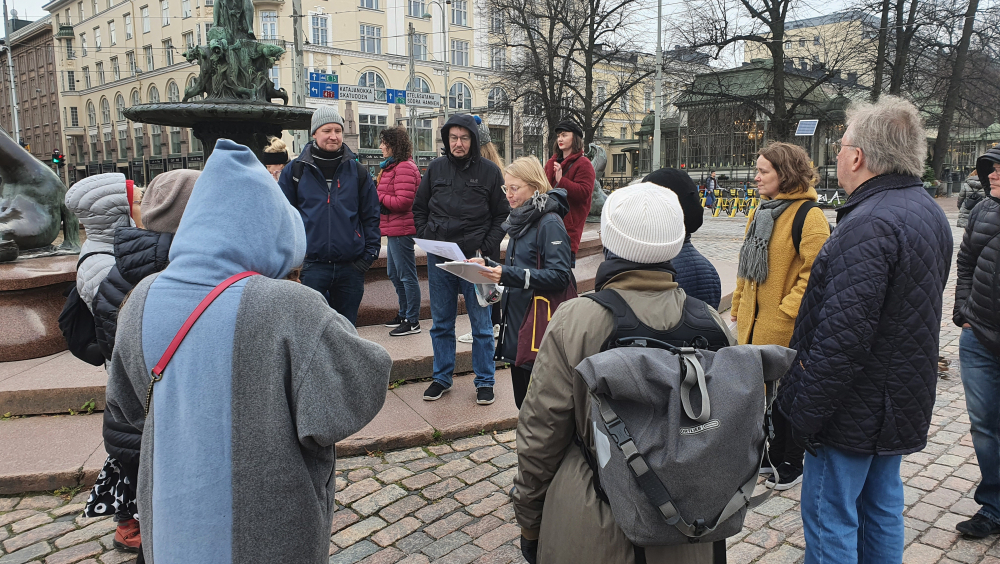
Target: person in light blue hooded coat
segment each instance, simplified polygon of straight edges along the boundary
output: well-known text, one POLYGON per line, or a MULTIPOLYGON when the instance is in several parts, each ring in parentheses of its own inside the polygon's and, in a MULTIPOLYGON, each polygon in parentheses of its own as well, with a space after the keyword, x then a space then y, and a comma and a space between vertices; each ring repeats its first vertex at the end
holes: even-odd
POLYGON ((117 421, 125 421, 143 431, 138 488, 138 510, 144 526, 143 551, 147 563, 326 563, 334 504, 335 443, 358 431, 378 413, 386 396, 391 358, 381 346, 359 338, 352 324, 332 309, 317 291, 283 278, 304 259, 306 237, 300 214, 289 204, 263 166, 249 149, 228 140, 220 140, 195 186, 170 250, 167 269, 140 282, 122 305, 107 389, 108 408, 117 421), (152 369, 190 313, 216 285, 233 275, 249 270, 262 274, 239 281, 221 294, 195 323, 154 388, 148 416, 143 414, 152 369))

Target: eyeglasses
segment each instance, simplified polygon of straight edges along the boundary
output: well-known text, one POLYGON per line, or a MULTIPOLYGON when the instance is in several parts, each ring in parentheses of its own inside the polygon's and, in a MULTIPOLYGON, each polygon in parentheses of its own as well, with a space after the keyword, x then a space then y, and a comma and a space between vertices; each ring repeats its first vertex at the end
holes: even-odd
POLYGON ((523 187, 519 186, 512 186, 502 185, 501 189, 507 194, 510 194, 515 193, 523 187))
POLYGON ((449 141, 453 143, 453 142, 460 141, 463 143, 469 142, 472 138, 469 136, 463 136, 459 137, 459 136, 450 135, 449 137, 449 141))
POLYGON ((860 147, 855 145, 844 143, 841 140, 834 143, 835 153, 839 154, 844 147, 852 147, 860 149, 860 147))

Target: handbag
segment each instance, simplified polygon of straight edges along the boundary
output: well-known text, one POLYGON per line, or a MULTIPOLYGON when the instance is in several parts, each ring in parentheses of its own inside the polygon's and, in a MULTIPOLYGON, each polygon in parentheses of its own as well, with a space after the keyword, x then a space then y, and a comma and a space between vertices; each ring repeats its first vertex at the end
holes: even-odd
MULTIPOLYGON (((578 297, 576 282, 571 270, 570 282, 565 289, 551 291, 535 290, 520 328, 519 327, 515 366, 530 369, 534 362, 547 326, 558 306, 568 300, 578 297)), ((537 239, 541 232, 540 228, 536 237, 537 257, 537 268, 542 269, 542 245, 538 244, 537 239)))
POLYGON ((251 276, 260 274, 253 271, 246 271, 230 277, 219 284, 204 298, 186 320, 165 351, 151 372, 151 380, 148 387, 145 405, 145 415, 148 416, 152 398, 154 384, 162 379, 164 370, 174 354, 190 330, 201 315, 211 304, 215 299, 234 283, 251 276))

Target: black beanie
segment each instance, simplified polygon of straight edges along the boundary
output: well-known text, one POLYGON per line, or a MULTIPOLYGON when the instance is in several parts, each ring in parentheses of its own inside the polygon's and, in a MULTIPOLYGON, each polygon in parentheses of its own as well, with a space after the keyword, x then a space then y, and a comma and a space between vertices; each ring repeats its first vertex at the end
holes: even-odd
POLYGON ((990 183, 988 176, 994 171, 994 164, 1000 164, 1000 147, 991 147, 987 152, 978 158, 976 163, 976 167, 980 182, 987 194, 990 192, 990 183))
POLYGON ((684 214, 685 231, 689 234, 693 234, 703 225, 704 213, 697 187, 688 174, 680 170, 672 168, 662 168, 647 175, 643 180, 672 190, 677 196, 684 214))
POLYGON ((584 137, 584 133, 581 127, 574 121, 567 119, 558 123, 554 130, 556 134, 562 131, 566 131, 571 132, 578 136, 582 141, 584 137))

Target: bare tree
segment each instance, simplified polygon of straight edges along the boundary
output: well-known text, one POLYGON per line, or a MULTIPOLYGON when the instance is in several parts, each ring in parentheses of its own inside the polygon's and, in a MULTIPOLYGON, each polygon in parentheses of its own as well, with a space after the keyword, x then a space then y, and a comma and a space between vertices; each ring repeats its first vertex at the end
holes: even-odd
POLYGON ((975 23, 976 12, 979 5, 979 0, 969 0, 968 7, 965 14, 962 36, 957 47, 952 74, 950 78, 936 137, 931 165, 936 176, 940 176, 942 170, 956 107, 959 102, 964 72, 975 23))

